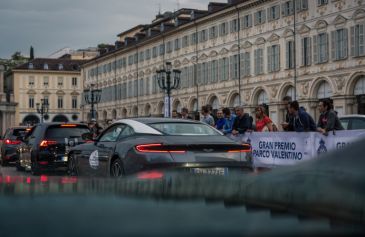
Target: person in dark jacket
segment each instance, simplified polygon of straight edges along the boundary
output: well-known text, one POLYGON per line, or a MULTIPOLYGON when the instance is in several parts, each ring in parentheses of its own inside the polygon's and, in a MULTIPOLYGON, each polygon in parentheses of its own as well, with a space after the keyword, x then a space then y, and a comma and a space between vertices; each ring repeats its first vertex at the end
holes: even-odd
POLYGON ((344 130, 344 129, 338 117, 336 112, 333 109, 333 105, 332 105, 330 100, 326 99, 319 102, 319 106, 318 107, 321 114, 318 121, 317 126, 317 131, 325 135, 330 131, 339 130, 344 130))
POLYGON ((286 108, 285 120, 286 121, 281 124, 284 131, 294 131, 293 122, 294 117, 290 114, 289 109, 289 105, 292 101, 292 98, 289 96, 285 96, 282 101, 286 108))
POLYGON ((244 113, 244 108, 241 106, 239 106, 235 108, 235 111, 237 116, 233 124, 232 133, 234 135, 243 134, 246 132, 251 132, 253 129, 253 118, 246 113, 244 113))
POLYGON ((291 115, 292 117, 293 115, 293 127, 294 131, 299 132, 305 132, 316 131, 316 128, 315 123, 313 119, 305 110, 300 108, 299 105, 300 104, 296 101, 292 101, 294 102, 289 103, 289 111, 291 115))

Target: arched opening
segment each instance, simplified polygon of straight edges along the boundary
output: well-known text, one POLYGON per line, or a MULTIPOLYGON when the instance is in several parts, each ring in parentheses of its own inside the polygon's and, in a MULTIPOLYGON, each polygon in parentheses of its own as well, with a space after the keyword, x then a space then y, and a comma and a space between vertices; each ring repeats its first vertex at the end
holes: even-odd
POLYGON ((236 94, 234 95, 233 95, 229 104, 230 107, 232 108, 236 107, 240 105, 239 100, 240 102, 239 95, 240 94, 236 94))
POLYGON ((176 110, 179 114, 181 112, 182 106, 180 101, 178 100, 176 100, 173 105, 173 110, 176 110))
POLYGON ((293 86, 289 86, 286 91, 285 96, 289 96, 293 99, 291 100, 295 100, 295 90, 293 86))
POLYGON ((262 90, 257 94, 256 105, 262 105, 265 109, 266 114, 269 114, 269 107, 268 102, 269 104, 269 99, 267 94, 265 90, 262 90))
POLYGON ((160 102, 158 105, 157 110, 157 116, 162 117, 164 117, 164 102, 160 102))
POLYGON ((113 120, 117 119, 117 111, 114 109, 112 112, 112 119, 115 119, 113 120))
POLYGON ((68 118, 66 116, 62 115, 57 115, 53 118, 52 122, 61 122, 65 123, 69 122, 68 118))
POLYGON ((365 114, 365 75, 363 75, 358 78, 354 88, 354 95, 356 96, 357 106, 357 113, 360 114, 365 114))
POLYGON ((123 119, 127 118, 127 109, 125 108, 122 109, 122 114, 121 114, 123 119))
POLYGON ((27 115, 23 120, 23 125, 28 125, 32 126, 39 123, 40 121, 39 117, 35 115, 27 115))
POLYGON ((103 111, 103 120, 106 121, 107 119, 107 111, 103 111))
POLYGON ((145 108, 144 115, 150 117, 151 115, 151 108, 150 104, 146 104, 145 108))
POLYGON ((332 94, 332 89, 330 85, 327 81, 322 81, 319 85, 317 91, 317 99, 321 100, 323 99, 327 99, 331 97, 332 97, 333 93, 332 94))
POLYGON ((138 117, 138 107, 136 106, 134 106, 132 110, 132 116, 134 117, 138 117))
POLYGON ((198 103, 197 99, 193 99, 190 104, 189 109, 189 111, 194 112, 198 111, 198 103))

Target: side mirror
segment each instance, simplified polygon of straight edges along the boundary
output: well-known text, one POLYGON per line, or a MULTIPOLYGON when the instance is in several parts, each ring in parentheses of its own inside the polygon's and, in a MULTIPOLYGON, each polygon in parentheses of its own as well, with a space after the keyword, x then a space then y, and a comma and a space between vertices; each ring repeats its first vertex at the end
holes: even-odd
POLYGON ((81 138, 85 141, 94 141, 95 140, 93 136, 93 133, 85 133, 81 135, 81 138))

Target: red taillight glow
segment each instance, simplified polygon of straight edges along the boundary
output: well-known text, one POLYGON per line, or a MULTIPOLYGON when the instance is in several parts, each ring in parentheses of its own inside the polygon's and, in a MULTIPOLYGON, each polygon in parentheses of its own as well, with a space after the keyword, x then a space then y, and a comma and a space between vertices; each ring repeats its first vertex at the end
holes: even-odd
POLYGON ((61 183, 64 184, 72 184, 77 183, 77 178, 75 177, 62 177, 61 179, 61 183))
POLYGON ((159 179, 163 177, 163 173, 158 171, 148 171, 146 172, 141 172, 137 174, 137 178, 140 179, 159 179))
POLYGON ((252 147, 248 144, 242 144, 242 149, 229 150, 228 153, 247 153, 252 151, 251 148, 252 147))
POLYGON ((22 142, 21 141, 15 140, 6 139, 5 142, 5 144, 10 145, 18 145, 22 142))
POLYGON ((38 163, 41 165, 48 165, 48 161, 39 161, 38 163))
POLYGON ((52 140, 44 140, 40 143, 40 147, 44 148, 50 146, 48 145, 53 145, 57 144, 57 142, 52 140))
POLYGON ((77 127, 77 125, 75 124, 63 124, 59 127, 77 127))
POLYGON ((48 176, 43 175, 40 177, 40 181, 43 182, 48 182, 48 176))
POLYGON ((138 145, 135 147, 138 152, 147 153, 184 153, 187 151, 181 150, 172 150, 164 149, 163 145, 161 144, 144 144, 142 145, 138 145))

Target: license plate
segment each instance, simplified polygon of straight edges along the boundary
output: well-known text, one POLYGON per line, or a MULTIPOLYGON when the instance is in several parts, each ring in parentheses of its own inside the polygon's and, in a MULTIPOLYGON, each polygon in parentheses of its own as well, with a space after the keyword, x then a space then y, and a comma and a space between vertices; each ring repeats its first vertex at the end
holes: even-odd
POLYGON ((67 162, 68 161, 68 157, 66 156, 60 156, 54 161, 59 162, 67 162))
POLYGON ((193 168, 191 169, 192 173, 196 174, 211 175, 223 176, 228 175, 228 168, 193 168))

